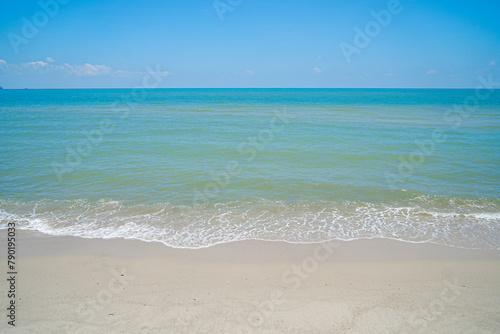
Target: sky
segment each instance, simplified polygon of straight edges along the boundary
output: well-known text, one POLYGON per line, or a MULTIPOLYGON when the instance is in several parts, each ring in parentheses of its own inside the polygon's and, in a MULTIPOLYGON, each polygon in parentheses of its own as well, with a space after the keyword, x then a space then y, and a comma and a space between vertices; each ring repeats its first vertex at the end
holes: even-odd
POLYGON ((324 0, 149 0, 138 1, 116 0, 26 0, 14 1, 0 0, 2 4, 0 15, 0 85, 4 88, 129 88, 144 86, 144 79, 153 72, 159 78, 157 87, 166 88, 476 88, 480 76, 492 75, 494 81, 500 81, 500 0, 453 1, 443 0, 380 0, 346 1, 324 0))

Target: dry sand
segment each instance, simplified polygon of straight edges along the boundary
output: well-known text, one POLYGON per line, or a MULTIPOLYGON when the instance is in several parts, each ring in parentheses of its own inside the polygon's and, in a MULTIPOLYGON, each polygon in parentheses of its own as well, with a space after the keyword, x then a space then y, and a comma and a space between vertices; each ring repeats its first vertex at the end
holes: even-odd
POLYGON ((18 231, 18 258, 16 327, 8 326, 5 308, 7 304, 7 284, 2 284, 3 319, 0 328, 1 333, 396 333, 500 333, 500 252, 471 251, 427 244, 411 244, 387 240, 368 240, 307 245, 293 245, 281 242, 246 241, 220 245, 200 250, 181 250, 169 248, 161 244, 127 240, 91 240, 68 237, 49 237, 30 232, 18 231))

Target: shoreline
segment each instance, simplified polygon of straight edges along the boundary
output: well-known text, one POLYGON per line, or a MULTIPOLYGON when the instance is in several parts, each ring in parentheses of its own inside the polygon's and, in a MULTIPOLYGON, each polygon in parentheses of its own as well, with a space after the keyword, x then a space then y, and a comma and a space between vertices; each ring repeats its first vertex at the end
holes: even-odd
MULTIPOLYGON (((434 330, 441 333, 493 333, 500 325, 500 252, 466 250, 429 244, 412 244, 387 240, 366 240, 305 245, 288 244, 283 242, 242 241, 195 250, 170 248, 162 244, 120 239, 98 240, 69 237, 54 237, 18 229, 18 310, 15 328, 9 327, 12 333, 58 332, 67 333, 380 333, 426 333, 434 330)), ((0 328, 8 325, 5 319, 0 328)))
POLYGON ((54 236, 35 231, 17 230, 18 236, 18 243, 23 246, 19 251, 21 256, 34 256, 66 254, 96 254, 121 257, 168 256, 203 260, 220 261, 232 260, 245 261, 296 260, 312 252, 320 244, 337 244, 338 248, 331 260, 342 261, 401 260, 422 259, 437 260, 442 259, 457 260, 500 259, 500 250, 473 249, 463 248, 424 242, 418 243, 382 238, 347 240, 332 240, 319 243, 292 243, 284 241, 246 240, 227 242, 201 248, 175 248, 159 242, 120 238, 101 239, 72 236, 54 236))

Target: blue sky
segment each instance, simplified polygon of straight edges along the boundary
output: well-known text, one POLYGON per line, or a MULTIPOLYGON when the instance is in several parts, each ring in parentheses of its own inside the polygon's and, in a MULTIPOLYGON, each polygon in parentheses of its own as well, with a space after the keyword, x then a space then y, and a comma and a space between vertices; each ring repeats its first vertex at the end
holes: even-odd
POLYGON ((457 1, 415 0, 336 1, 330 0, 146 0, 142 1, 80 0, 3 1, 0 16, 0 85, 6 88, 78 88, 139 87, 149 71, 157 72, 163 79, 159 87, 169 88, 214 87, 325 87, 329 88, 356 87, 402 87, 475 88, 478 84, 478 76, 490 73, 499 78, 500 46, 500 0, 457 1), (371 12, 381 15, 378 22, 371 12))

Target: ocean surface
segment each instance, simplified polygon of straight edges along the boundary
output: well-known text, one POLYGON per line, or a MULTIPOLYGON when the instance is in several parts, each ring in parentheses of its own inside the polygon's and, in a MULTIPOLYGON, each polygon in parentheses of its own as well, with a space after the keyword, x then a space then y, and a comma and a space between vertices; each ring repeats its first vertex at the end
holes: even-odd
POLYGON ((53 235, 70 235, 91 238, 131 238, 160 242, 177 248, 197 248, 244 239, 282 240, 294 243, 308 243, 335 239, 388 238, 412 242, 429 242, 467 248, 500 249, 500 91, 399 89, 103 89, 62 90, 0 90, 0 229, 14 220, 18 229, 33 230, 53 235))

